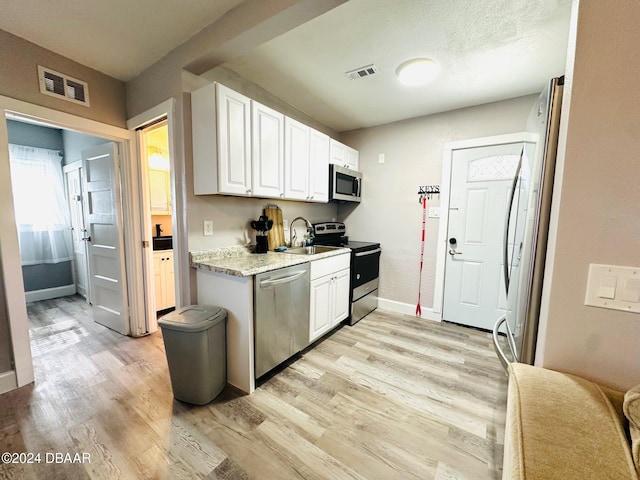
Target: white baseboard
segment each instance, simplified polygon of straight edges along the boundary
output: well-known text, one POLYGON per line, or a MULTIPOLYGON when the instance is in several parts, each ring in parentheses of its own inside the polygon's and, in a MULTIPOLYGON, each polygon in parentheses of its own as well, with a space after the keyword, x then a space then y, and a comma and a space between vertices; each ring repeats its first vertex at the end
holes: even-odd
POLYGON ((56 298, 66 296, 73 295, 77 292, 75 284, 72 284, 63 286, 46 289, 37 290, 25 292, 25 296, 26 302, 32 302, 56 298))
MULTIPOLYGON (((416 305, 413 305, 383 298, 379 298, 378 308, 388 310, 396 313, 408 315, 416 316, 416 305)), ((435 313, 432 308, 421 307, 422 314, 421 317, 430 320, 440 322, 441 320, 440 315, 435 313)))
POLYGON ((5 393, 12 390, 17 388, 17 380, 16 375, 14 370, 6 372, 0 373, 0 394, 5 393))

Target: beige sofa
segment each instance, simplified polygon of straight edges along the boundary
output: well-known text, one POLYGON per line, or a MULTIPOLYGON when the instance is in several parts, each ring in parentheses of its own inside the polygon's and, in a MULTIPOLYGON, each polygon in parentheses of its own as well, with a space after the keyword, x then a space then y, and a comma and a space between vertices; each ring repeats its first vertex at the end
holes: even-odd
POLYGON ((640 388, 632 399, 630 391, 625 402, 625 394, 608 389, 576 376, 521 364, 509 364, 509 379, 503 472, 503 480, 528 480, 573 479, 588 480, 638 479, 638 466, 634 464, 634 455, 637 463, 640 446, 637 429, 632 437, 628 430, 639 427, 625 417, 634 400, 633 408, 640 412, 640 388))

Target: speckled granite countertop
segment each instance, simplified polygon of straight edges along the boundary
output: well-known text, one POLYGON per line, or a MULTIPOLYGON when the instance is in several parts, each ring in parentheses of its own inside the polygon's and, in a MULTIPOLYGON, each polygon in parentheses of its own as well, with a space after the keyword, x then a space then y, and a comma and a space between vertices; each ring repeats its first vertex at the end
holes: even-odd
POLYGON ((241 246, 227 247, 210 250, 189 252, 191 267, 241 277, 251 276, 269 271, 291 266, 346 253, 351 250, 347 248, 339 248, 326 252, 310 255, 302 255, 283 252, 268 252, 264 254, 254 254, 250 248, 241 246))

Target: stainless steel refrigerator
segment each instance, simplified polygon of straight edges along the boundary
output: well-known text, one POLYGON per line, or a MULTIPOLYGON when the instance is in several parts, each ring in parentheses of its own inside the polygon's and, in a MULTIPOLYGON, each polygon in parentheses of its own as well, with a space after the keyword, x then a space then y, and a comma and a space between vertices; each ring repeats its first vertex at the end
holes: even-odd
POLYGON ((526 125, 527 139, 524 143, 519 164, 515 175, 508 205, 504 233, 504 256, 503 261, 507 302, 506 314, 495 323, 493 335, 495 350, 504 367, 511 361, 533 364, 535 356, 542 286, 546 254, 552 191, 554 178, 564 77, 552 79, 533 106, 526 125), (506 334, 506 341, 500 341, 500 332, 506 334))

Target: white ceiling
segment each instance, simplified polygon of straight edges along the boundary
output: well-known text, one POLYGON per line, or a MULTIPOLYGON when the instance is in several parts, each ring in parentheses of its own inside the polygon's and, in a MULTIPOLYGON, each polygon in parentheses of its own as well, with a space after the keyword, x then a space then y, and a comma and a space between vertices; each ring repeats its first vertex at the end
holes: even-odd
MULTIPOLYGON (((350 0, 344 4, 266 43, 247 54, 227 62, 227 67, 337 131, 343 131, 505 99, 538 92, 550 78, 564 74, 571 0, 350 0), (401 87, 394 76, 397 65, 412 57, 431 57, 441 64, 441 73, 431 84, 420 87, 401 87), (343 72, 374 63, 380 73, 358 80, 349 80, 343 72)), ((243 0, 64 0, 49 1, 2 0, 0 28, 121 80, 128 81, 243 0)))
POLYGON ((244 0, 54 0, 1 0, 0 29, 4 30, 118 79, 126 81, 134 77, 199 31, 219 18, 244 0))

